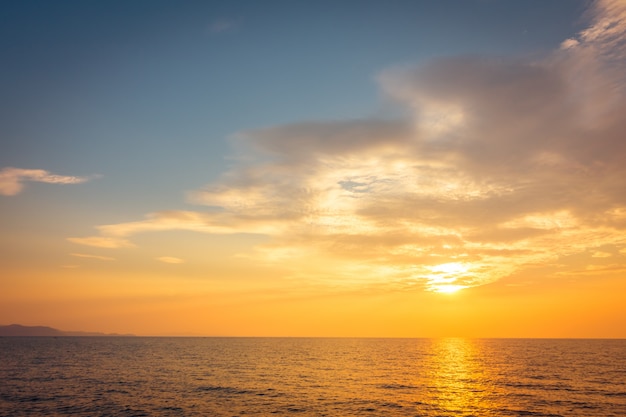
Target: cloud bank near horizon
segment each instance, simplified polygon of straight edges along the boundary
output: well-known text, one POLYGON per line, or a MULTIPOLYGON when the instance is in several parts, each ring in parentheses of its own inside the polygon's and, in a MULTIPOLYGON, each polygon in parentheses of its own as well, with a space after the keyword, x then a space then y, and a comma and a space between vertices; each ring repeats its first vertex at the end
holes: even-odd
POLYGON ((408 116, 391 120, 375 119, 296 123, 240 132, 234 139, 240 161, 207 187, 189 194, 191 202, 212 207, 206 211, 165 211, 152 213, 144 220, 98 227, 99 236, 69 239, 76 243, 113 248, 133 245, 129 239, 138 232, 188 230, 215 234, 256 233, 270 236, 270 241, 245 256, 291 269, 293 278, 319 281, 331 285, 382 285, 397 289, 425 288, 436 292, 483 285, 536 265, 550 265, 568 274, 560 259, 575 255, 589 260, 584 268, 593 272, 604 265, 625 269, 626 230, 626 139, 626 95, 626 3, 614 0, 601 0, 592 4, 589 27, 541 59, 466 56, 441 58, 421 66, 389 69, 378 76, 383 93, 406 108, 408 116))

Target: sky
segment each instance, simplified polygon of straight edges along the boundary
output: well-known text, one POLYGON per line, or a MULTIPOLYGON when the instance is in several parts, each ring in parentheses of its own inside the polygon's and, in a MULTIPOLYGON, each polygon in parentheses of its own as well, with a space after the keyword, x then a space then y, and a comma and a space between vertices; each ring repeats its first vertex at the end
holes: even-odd
POLYGON ((46 325, 62 329, 154 335, 388 337, 626 337, 626 2, 619 0, 265 1, 26 1, 1 3, 0 9, 0 324, 46 325))

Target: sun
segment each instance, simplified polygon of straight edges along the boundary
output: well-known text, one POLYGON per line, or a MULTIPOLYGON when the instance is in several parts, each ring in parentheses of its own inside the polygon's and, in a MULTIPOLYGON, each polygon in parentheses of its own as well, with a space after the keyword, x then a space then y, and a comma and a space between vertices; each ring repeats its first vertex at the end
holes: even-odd
POLYGON ((462 289, 467 288, 466 285, 457 284, 459 278, 466 274, 469 270, 470 266, 464 263, 452 262, 451 263, 439 264, 428 267, 430 270, 430 274, 426 275, 429 281, 428 289, 433 292, 448 294, 452 294, 457 292, 462 289))

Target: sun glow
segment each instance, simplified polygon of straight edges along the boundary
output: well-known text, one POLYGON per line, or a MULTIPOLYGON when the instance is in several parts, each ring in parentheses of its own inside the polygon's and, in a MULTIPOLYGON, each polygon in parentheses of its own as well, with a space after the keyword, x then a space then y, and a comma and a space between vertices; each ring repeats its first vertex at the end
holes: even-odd
POLYGON ((455 293, 462 289, 466 288, 468 287, 461 285, 446 284, 442 285, 435 285, 432 287, 432 291, 440 293, 449 294, 455 293))
POLYGON ((450 274, 455 274, 464 273, 468 271, 468 266, 462 263, 454 262, 451 263, 441 264, 430 267, 431 271, 435 273, 447 275, 450 274))
POLYGON ((434 292, 452 294, 468 286, 456 284, 459 278, 467 273, 470 268, 465 263, 451 262, 453 263, 448 263, 431 266, 429 268, 432 273, 427 275, 428 280, 430 281, 429 290, 434 292))

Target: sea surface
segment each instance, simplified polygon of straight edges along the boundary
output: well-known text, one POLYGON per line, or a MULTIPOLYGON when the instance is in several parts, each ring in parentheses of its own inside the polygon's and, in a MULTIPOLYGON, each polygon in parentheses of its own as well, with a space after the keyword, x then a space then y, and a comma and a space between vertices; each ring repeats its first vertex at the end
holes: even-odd
POLYGON ((626 340, 468 339, 212 338, 73 337, 0 337, 0 416, 76 415, 89 416, 271 416, 275 415, 318 416, 626 416, 626 340))

